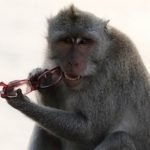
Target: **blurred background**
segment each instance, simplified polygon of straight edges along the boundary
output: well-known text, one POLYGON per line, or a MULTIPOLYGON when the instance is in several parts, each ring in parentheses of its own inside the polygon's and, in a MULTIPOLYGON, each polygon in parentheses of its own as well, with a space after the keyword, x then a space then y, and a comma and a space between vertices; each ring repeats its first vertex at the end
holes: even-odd
MULTIPOLYGON (((47 44, 45 38, 47 34, 47 24, 46 19, 56 14, 60 9, 73 3, 74 5, 83 10, 89 11, 102 18, 108 19, 110 20, 110 24, 118 28, 126 33, 130 37, 137 47, 149 72, 150 70, 150 0, 81 0, 24 0, 0 0, 0 81, 8 82, 13 80, 26 78, 29 72, 34 68, 42 66, 44 54, 46 49, 47 44)), ((5 150, 27 150, 27 149, 34 124, 34 122, 19 112, 8 105, 5 100, 0 98, 0 149, 5 150)), ((34 92, 29 95, 34 101, 36 101, 35 97, 34 92)))

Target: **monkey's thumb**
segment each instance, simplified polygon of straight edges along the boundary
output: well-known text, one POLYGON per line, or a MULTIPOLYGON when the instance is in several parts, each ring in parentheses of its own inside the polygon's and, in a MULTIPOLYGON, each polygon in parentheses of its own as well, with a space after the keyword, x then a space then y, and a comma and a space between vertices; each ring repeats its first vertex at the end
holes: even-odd
POLYGON ((22 91, 23 90, 19 89, 17 91, 17 97, 22 97, 23 96, 22 91))

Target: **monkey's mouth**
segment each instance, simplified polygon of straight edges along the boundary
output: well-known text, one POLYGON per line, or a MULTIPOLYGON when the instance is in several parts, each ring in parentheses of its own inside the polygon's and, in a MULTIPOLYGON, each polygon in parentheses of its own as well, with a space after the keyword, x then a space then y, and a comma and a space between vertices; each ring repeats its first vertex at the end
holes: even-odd
POLYGON ((79 75, 74 75, 68 74, 64 72, 64 75, 65 79, 72 81, 75 81, 80 79, 82 77, 79 75))

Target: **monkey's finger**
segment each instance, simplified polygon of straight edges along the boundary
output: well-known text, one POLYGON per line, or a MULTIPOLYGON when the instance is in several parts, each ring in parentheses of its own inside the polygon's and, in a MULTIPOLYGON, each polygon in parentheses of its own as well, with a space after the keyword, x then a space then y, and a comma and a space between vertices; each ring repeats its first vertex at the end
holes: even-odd
POLYGON ((45 70, 41 68, 38 68, 34 69, 29 73, 28 78, 31 82, 33 86, 37 84, 38 78, 45 70))
POLYGON ((19 89, 15 92, 17 92, 17 97, 23 97, 22 91, 23 90, 19 89))
POLYGON ((29 73, 28 78, 34 80, 36 80, 40 74, 41 74, 46 70, 41 68, 37 68, 35 69, 34 69, 29 73))

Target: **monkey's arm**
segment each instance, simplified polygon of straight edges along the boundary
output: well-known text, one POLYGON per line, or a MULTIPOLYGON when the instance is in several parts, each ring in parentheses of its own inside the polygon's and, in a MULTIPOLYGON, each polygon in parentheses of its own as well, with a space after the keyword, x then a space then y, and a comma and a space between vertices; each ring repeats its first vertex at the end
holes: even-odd
POLYGON ((86 136, 88 128, 88 123, 85 117, 82 115, 78 113, 70 112, 65 111, 49 107, 41 106, 34 103, 30 102, 29 98, 23 95, 22 95, 21 91, 17 91, 18 93, 18 97, 14 98, 11 98, 7 99, 8 103, 15 108, 19 110, 29 117, 35 121, 41 126, 46 129, 61 137, 67 138, 68 139, 77 140, 79 141, 84 139, 85 140, 87 136, 86 136))

